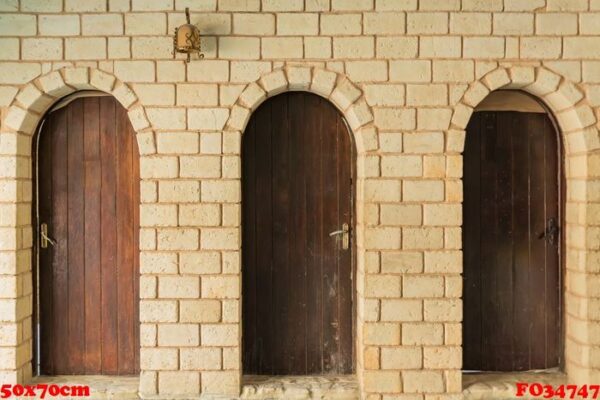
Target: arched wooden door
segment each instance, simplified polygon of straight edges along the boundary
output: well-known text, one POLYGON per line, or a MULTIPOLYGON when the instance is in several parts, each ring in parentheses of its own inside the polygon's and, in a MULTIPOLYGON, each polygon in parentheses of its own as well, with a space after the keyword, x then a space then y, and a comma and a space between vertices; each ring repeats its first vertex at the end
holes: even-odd
POLYGON ((243 165, 243 246, 243 366, 245 374, 290 375, 321 374, 344 374, 353 372, 353 201, 353 144, 342 116, 330 103, 318 96, 301 91, 279 95, 266 101, 254 113, 244 134, 242 155, 243 165))
POLYGON ((505 111, 474 112, 467 129, 464 162, 464 219, 463 234, 464 256, 464 291, 463 366, 464 370, 507 371, 519 371, 557 367, 559 363, 561 344, 560 266, 559 257, 560 243, 560 153, 557 133, 547 113, 505 111))
POLYGON ((139 159, 136 138, 125 109, 111 96, 78 98, 47 115, 41 129, 37 154, 39 290, 40 346, 41 374, 95 374, 126 375, 139 373, 138 262, 139 190, 139 159))

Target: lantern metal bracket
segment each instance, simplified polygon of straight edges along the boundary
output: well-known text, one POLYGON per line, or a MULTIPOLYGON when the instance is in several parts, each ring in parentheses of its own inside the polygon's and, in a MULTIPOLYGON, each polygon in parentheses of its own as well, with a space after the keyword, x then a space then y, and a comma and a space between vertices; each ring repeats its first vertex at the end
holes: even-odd
POLYGON ((174 38, 174 49, 173 54, 178 53, 183 53, 187 54, 186 62, 190 62, 192 52, 193 53, 197 53, 200 59, 204 58, 204 54, 201 53, 201 41, 199 29, 191 23, 189 9, 188 7, 185 8, 186 24, 182 25, 175 29, 174 38))

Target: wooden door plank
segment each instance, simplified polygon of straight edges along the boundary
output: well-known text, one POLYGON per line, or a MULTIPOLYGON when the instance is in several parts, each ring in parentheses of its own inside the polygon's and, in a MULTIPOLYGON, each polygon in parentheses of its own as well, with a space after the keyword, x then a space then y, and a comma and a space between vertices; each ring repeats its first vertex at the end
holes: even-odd
POLYGON ((512 317, 513 309, 513 275, 512 204, 513 200, 512 193, 512 137, 513 129, 518 118, 518 113, 499 113, 496 118, 496 154, 495 161, 497 169, 496 180, 496 201, 497 213, 496 217, 497 225, 495 249, 496 257, 495 283, 496 287, 495 305, 498 316, 504 323, 494 328, 497 339, 495 351, 496 359, 494 363, 497 369, 508 371, 512 370, 513 355, 513 321, 512 317))
POLYGON ((323 289, 321 255, 323 251, 323 204, 320 197, 323 174, 319 164, 323 155, 322 139, 324 134, 323 125, 322 101, 308 101, 306 105, 306 114, 314 116, 305 119, 306 127, 308 133, 305 144, 310 150, 306 152, 306 167, 312 172, 307 174, 306 205, 308 211, 306 224, 307 246, 306 270, 307 274, 306 285, 311 291, 311 295, 307 296, 307 307, 306 312, 310 319, 307 323, 307 341, 306 345, 307 357, 307 374, 316 374, 323 371, 323 357, 322 353, 323 337, 323 319, 322 315, 323 289))
POLYGON ((85 183, 83 136, 84 138, 83 107, 84 99, 79 99, 72 102, 68 108, 68 178, 68 240, 69 244, 68 259, 68 313, 69 317, 68 352, 64 355, 68 360, 69 369, 71 374, 84 374, 83 359, 85 352, 85 284, 84 280, 85 262, 85 243, 84 239, 85 221, 85 200, 84 187, 85 183))
POLYGON ((306 306, 307 301, 306 256, 306 182, 305 177, 306 163, 306 152, 311 151, 305 144, 306 136, 305 121, 305 105, 304 101, 306 97, 303 93, 293 93, 287 96, 290 139, 290 199, 291 203, 290 212, 290 232, 293 232, 293 239, 290 243, 289 284, 290 303, 289 314, 295 316, 288 322, 291 334, 289 370, 297 371, 303 375, 307 374, 307 326, 313 324, 307 321, 306 306))
POLYGON ((478 112, 473 114, 467 128, 464 155, 464 191, 462 240, 464 251, 464 269, 463 300, 466 310, 464 314, 463 331, 463 368, 467 370, 476 370, 481 368, 482 338, 482 323, 481 278, 482 265, 481 260, 480 232, 481 204, 480 197, 481 155, 482 117, 482 113, 478 112))
POLYGON ((528 370, 530 365, 530 356, 529 352, 530 346, 529 339, 531 327, 532 300, 529 295, 531 286, 530 267, 531 256, 530 251, 530 195, 529 185, 530 177, 530 169, 529 150, 530 142, 528 134, 528 127, 526 118, 521 118, 515 127, 512 150, 516 168, 513 173, 514 178, 513 205, 514 219, 519 222, 515 227, 514 291, 518 305, 513 312, 514 324, 514 337, 513 370, 528 370))
POLYGON ((496 347, 499 341, 495 331, 497 327, 495 323, 498 319, 498 311, 496 305, 496 248, 495 244, 497 239, 497 197, 496 193, 497 187, 497 172, 495 167, 496 147, 496 115, 492 113, 482 113, 482 166, 481 187, 482 192, 481 201, 483 205, 481 218, 487 228, 481 231, 481 258, 486 261, 485 268, 481 268, 481 287, 482 293, 489 293, 487 297, 482 297, 482 313, 485 317, 482 321, 482 354, 485 348, 488 357, 482 357, 482 370, 488 370, 493 369, 493 361, 497 359, 496 347))
POLYGON ((559 365, 561 352, 562 322, 560 317, 562 309, 561 298, 561 272, 560 255, 562 239, 562 225, 560 205, 560 187, 561 175, 560 168, 559 139, 552 122, 546 114, 543 122, 544 138, 544 163, 545 185, 546 219, 554 218, 559 226, 559 231, 554 245, 546 240, 546 302, 545 306, 546 312, 545 328, 546 332, 546 365, 550 367, 559 365))
POLYGON ((133 326, 134 300, 132 295, 134 283, 134 252, 136 247, 133 241, 134 236, 133 229, 134 208, 132 175, 133 175, 133 138, 128 129, 129 121, 124 109, 118 108, 116 112, 117 126, 117 135, 116 139, 117 147, 117 198, 116 202, 117 214, 117 286, 117 299, 119 305, 118 322, 118 368, 119 374, 132 374, 135 369, 133 354, 134 353, 133 326))
POLYGON ((84 362, 86 374, 101 374, 102 331, 101 326, 101 319, 97 317, 101 314, 101 254, 100 233, 101 209, 100 198, 102 181, 101 176, 100 143, 100 126, 99 102, 98 98, 83 98, 83 152, 84 160, 83 164, 84 184, 84 266, 84 285, 85 345, 84 362))
POLYGON ((243 329, 242 346, 242 352, 243 369, 249 373, 257 373, 260 371, 254 369, 258 364, 259 351, 258 347, 258 339, 259 321, 257 309, 258 305, 257 295, 258 274, 255 273, 257 262, 256 223, 257 204, 262 204, 257 200, 256 175, 257 150, 256 145, 256 124, 249 124, 242 138, 242 169, 244 173, 244 179, 242 179, 242 196, 244 200, 242 216, 242 263, 243 267, 242 291, 243 295, 242 300, 243 329), (248 275, 254 273, 252 277, 248 275))
POLYGON ((103 117, 101 121, 101 149, 102 171, 101 210, 101 263, 102 274, 101 279, 102 301, 102 335, 103 339, 102 370, 105 374, 118 374, 118 313, 113 311, 119 309, 115 279, 118 275, 116 251, 118 241, 117 228, 116 196, 117 190, 117 145, 116 141, 117 133, 116 104, 103 99, 100 103, 103 117))
MULTIPOLYGON (((351 282, 353 282, 353 247, 351 242, 349 248, 344 250, 342 246, 338 247, 339 260, 338 265, 338 293, 339 325, 338 330, 339 340, 337 374, 348 374, 353 372, 354 349, 353 332, 354 308, 353 290, 351 282)), ((353 176, 352 158, 353 154, 351 150, 353 147, 348 130, 343 119, 338 116, 336 133, 338 148, 339 159, 337 168, 338 172, 338 216, 338 224, 341 228, 345 222, 349 227, 353 227, 352 205, 352 187, 351 183, 353 176)), ((353 242, 355 233, 351 231, 349 239, 353 242)))
POLYGON ((545 130, 543 124, 543 114, 533 114, 528 119, 528 131, 530 139, 530 197, 531 201, 530 210, 531 219, 530 232, 530 239, 531 257, 529 266, 531 279, 530 300, 533 307, 531 318, 531 330, 529 335, 530 349, 530 366, 545 366, 546 362, 545 352, 546 346, 546 311, 544 298, 546 294, 546 240, 542 237, 546 227, 546 201, 544 188, 545 184, 545 167, 544 158, 545 154, 544 143, 545 130))
POLYGON ((337 179, 337 166, 339 158, 336 133, 337 129, 337 120, 332 109, 323 107, 324 116, 323 137, 323 156, 322 163, 323 179, 321 191, 324 212, 323 219, 324 230, 323 235, 324 248, 322 257, 323 300, 323 359, 324 366, 322 370, 326 373, 335 373, 339 343, 338 328, 340 323, 339 316, 339 310, 337 300, 339 295, 338 276, 337 270, 339 249, 341 242, 341 236, 330 237, 329 233, 340 229, 338 211, 339 197, 339 183, 337 179))

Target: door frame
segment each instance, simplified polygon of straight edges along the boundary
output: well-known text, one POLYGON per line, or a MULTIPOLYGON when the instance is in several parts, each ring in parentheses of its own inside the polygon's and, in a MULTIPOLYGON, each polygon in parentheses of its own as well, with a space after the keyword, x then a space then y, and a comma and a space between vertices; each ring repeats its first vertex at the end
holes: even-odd
MULTIPOLYGON (((350 250, 352 318, 352 373, 348 375, 356 375, 358 372, 357 368, 358 352, 360 347, 357 342, 358 326, 358 291, 357 278, 358 274, 357 267, 357 225, 358 221, 357 194, 357 168, 358 154, 355 136, 345 114, 329 99, 309 90, 301 90, 301 92, 320 97, 332 107, 335 109, 339 117, 344 124, 346 132, 350 141, 350 151, 351 169, 350 173, 351 179, 350 188, 351 192, 350 205, 350 250)), ((276 95, 283 95, 296 92, 298 91, 283 91, 267 98, 254 107, 252 112, 248 117, 242 133, 240 148, 240 159, 244 158, 243 149, 243 142, 246 131, 247 125, 261 105, 276 95)), ((241 329, 239 345, 240 351, 240 361, 244 353, 243 344, 243 318, 244 314, 243 305, 243 292, 240 298, 240 307, 241 311, 240 324, 241 329)), ((241 218, 239 228, 242 233, 244 224, 243 206, 241 206, 241 218)), ((243 275, 245 272, 244 266, 241 264, 240 280, 240 284, 243 285, 243 275)), ((241 188, 243 185, 244 175, 242 170, 239 180, 241 188)), ((244 376, 243 361, 240 362, 240 369, 241 375, 244 376)), ((240 260, 244 259, 241 255, 244 251, 242 242, 240 260)), ((240 164, 243 169, 243 161, 240 164)))

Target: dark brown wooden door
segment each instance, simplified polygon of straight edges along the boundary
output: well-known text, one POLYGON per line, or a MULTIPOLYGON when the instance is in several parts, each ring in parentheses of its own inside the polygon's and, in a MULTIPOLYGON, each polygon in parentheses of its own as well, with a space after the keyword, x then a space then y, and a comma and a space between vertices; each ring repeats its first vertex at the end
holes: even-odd
POLYGON ((559 147, 556 130, 546 113, 507 112, 475 112, 468 126, 464 158, 464 328, 463 332, 464 370, 517 371, 557 367, 559 363, 561 329, 560 278, 559 250, 561 241, 558 228, 560 224, 559 199, 559 147))
POLYGON ((266 374, 270 375, 343 374, 353 372, 353 238, 345 249, 343 235, 329 236, 331 232, 342 230, 343 224, 352 227, 352 209, 353 145, 345 123, 338 111, 324 99, 308 93, 297 92, 283 94, 268 100, 253 114, 243 138, 243 366, 245 374, 266 374))
POLYGON ((78 99, 48 115, 40 132, 38 156, 39 222, 48 224, 48 235, 55 243, 39 250, 41 342, 41 370, 43 374, 136 374, 139 370, 138 263, 139 188, 138 153, 136 139, 125 109, 112 97, 90 97, 78 99))

